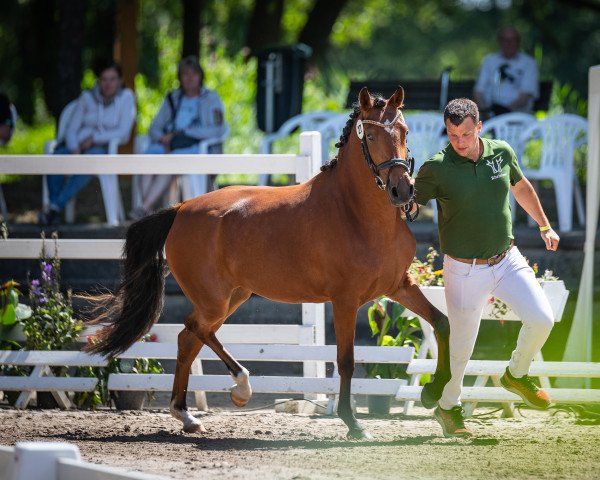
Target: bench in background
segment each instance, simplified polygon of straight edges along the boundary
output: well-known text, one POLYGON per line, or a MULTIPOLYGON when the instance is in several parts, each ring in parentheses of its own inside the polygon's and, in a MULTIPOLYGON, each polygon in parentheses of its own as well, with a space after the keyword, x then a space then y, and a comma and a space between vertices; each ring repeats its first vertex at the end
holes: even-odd
MULTIPOLYGON (((368 80, 355 80, 351 81, 346 101, 346 108, 352 108, 353 103, 357 101, 359 91, 365 86, 373 93, 381 93, 385 98, 394 93, 398 85, 403 86, 405 93, 405 110, 441 110, 441 81, 428 79, 420 80, 368 80)), ((448 81, 448 93, 446 101, 461 97, 472 98, 475 80, 448 81)), ((534 111, 548 111, 553 85, 552 81, 540 81, 540 96, 534 104, 534 111)))

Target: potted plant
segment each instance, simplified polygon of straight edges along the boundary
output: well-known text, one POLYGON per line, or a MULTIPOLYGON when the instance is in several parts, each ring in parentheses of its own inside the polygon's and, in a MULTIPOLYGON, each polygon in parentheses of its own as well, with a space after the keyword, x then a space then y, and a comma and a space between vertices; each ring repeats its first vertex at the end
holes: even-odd
MULTIPOLYGON (((417 318, 405 316, 405 308, 399 304, 385 297, 381 297, 374 301, 368 311, 369 326, 373 337, 375 337, 377 346, 391 347, 398 346, 413 346, 417 352, 421 341, 420 334, 421 329, 417 318)), ((365 364, 366 375, 370 378, 407 379, 406 364, 389 364, 377 363, 375 364, 365 364)), ((391 397, 387 396, 372 395, 368 397, 368 405, 370 413, 382 414, 389 413, 391 397)))
MULTIPOLYGON (((81 392, 76 395, 75 400, 78 407, 94 409, 101 405, 111 406, 111 401, 118 410, 141 410, 147 397, 148 401, 154 400, 154 393, 150 391, 108 391, 108 378, 111 373, 160 374, 164 373, 164 369, 159 361, 155 359, 142 358, 128 359, 112 358, 107 367, 81 367, 78 371, 78 376, 97 377, 99 381, 96 389, 92 392, 81 392)), ((157 340, 156 335, 152 334, 147 334, 140 340, 153 342, 157 340)), ((86 340, 92 344, 96 341, 95 336, 88 336, 86 340)))

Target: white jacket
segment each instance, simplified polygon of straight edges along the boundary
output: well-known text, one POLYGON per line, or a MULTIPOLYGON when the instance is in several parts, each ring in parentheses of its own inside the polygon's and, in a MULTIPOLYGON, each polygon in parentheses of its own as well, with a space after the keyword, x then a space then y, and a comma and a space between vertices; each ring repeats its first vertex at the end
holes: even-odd
POLYGON ((91 135, 95 144, 102 145, 108 144, 111 140, 116 139, 122 144, 127 142, 130 138, 132 127, 136 117, 136 105, 134 93, 129 88, 122 89, 111 99, 107 101, 100 93, 98 84, 93 89, 84 91, 77 100, 77 105, 66 129, 66 142, 68 150, 75 150, 79 148, 80 142, 91 135))

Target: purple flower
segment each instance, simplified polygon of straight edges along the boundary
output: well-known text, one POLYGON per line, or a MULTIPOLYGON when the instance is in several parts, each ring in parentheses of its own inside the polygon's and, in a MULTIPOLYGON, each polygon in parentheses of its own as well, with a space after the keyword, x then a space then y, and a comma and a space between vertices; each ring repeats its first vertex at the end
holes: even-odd
POLYGON ((31 291, 34 296, 37 303, 42 305, 46 303, 46 299, 42 288, 38 279, 35 279, 31 281, 31 291))
POLYGON ((41 286, 40 288, 40 283, 38 279, 35 279, 31 281, 31 289, 32 293, 36 296, 40 296, 42 293, 41 286))
POLYGON ((42 262, 42 279, 46 284, 52 282, 52 266, 50 263, 42 262))

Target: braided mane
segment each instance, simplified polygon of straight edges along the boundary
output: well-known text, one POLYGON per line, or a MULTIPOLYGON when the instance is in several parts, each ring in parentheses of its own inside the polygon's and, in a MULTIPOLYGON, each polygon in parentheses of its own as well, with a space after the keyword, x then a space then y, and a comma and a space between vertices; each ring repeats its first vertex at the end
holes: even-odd
MULTIPOLYGON (((360 106, 356 101, 353 105, 353 110, 350 114, 346 124, 343 129, 338 142, 334 145, 338 150, 348 142, 353 127, 354 121, 360 113, 360 106)), ((320 171, 326 171, 334 168, 337 164, 339 152, 336 156, 321 167, 320 171)), ((374 99, 373 98, 375 108, 382 108, 385 106, 386 102, 382 96, 376 95, 374 99)))

